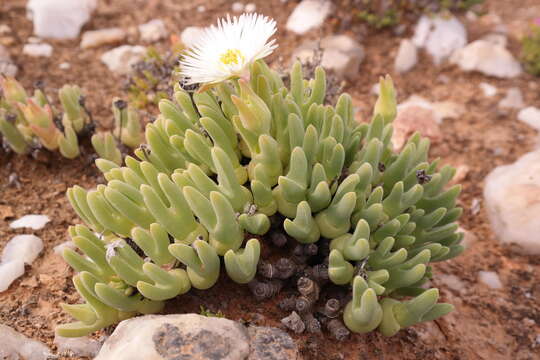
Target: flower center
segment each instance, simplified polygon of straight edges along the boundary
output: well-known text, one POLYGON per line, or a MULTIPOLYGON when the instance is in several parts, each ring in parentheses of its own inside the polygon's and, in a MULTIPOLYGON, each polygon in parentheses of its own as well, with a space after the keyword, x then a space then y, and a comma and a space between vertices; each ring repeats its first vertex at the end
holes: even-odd
POLYGON ((229 49, 224 53, 220 56, 220 60, 223 64, 228 65, 234 64, 238 65, 240 61, 244 61, 245 59, 240 50, 236 49, 229 49))

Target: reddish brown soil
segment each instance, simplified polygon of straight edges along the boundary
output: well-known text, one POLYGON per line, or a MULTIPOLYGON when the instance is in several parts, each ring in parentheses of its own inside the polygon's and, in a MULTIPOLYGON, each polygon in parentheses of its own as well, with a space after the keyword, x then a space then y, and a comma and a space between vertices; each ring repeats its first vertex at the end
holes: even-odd
MULTIPOLYGON (((517 255, 500 246, 489 226, 481 201, 484 177, 496 166, 512 162, 535 146, 537 133, 516 120, 516 111, 500 112, 495 105, 509 87, 520 87, 528 105, 540 104, 540 81, 528 75, 510 80, 491 79, 479 74, 464 73, 452 66, 434 67, 425 55, 414 70, 402 76, 392 73, 393 61, 400 39, 390 31, 370 32, 360 25, 341 22, 347 14, 340 10, 325 26, 321 33, 345 32, 361 40, 365 47, 367 56, 356 79, 347 83, 346 88, 353 96, 363 118, 367 118, 375 100, 370 91, 379 76, 391 72, 401 101, 416 93, 434 101, 449 100, 465 105, 466 113, 458 119, 445 121, 442 126, 444 141, 434 146, 431 155, 455 166, 466 165, 471 168, 463 182, 463 192, 459 200, 465 211, 460 224, 476 236, 471 247, 460 257, 435 266, 433 284, 441 289, 442 300, 456 305, 456 311, 438 321, 413 327, 386 339, 378 334, 355 335, 341 344, 323 335, 293 335, 306 359, 540 359, 540 283, 537 279, 540 269, 540 258, 517 255), (477 277, 479 270, 497 271, 504 286, 499 291, 478 283, 477 277), (497 97, 486 99, 479 90, 478 84, 484 80, 500 88, 497 97), (465 284, 461 291, 452 290, 437 275, 456 275, 465 284), (479 201, 480 212, 473 211, 472 204, 479 201)), ((15 282, 8 291, 0 294, 0 321, 31 337, 41 340, 53 348, 54 325, 70 320, 57 306, 62 302, 76 303, 79 298, 71 283, 72 270, 53 252, 53 247, 67 240, 66 228, 78 221, 64 194, 66 189, 76 183, 88 188, 103 180, 91 162, 91 152, 70 162, 56 155, 40 154, 37 160, 28 156, 16 156, 0 152, 0 249, 13 236, 26 231, 9 229, 9 222, 25 214, 36 213, 48 215, 52 220, 44 229, 34 232, 45 241, 45 250, 23 277, 15 282), (7 181, 12 173, 17 175, 19 184, 7 181)), ((76 83, 84 88, 89 107, 102 127, 109 127, 111 120, 109 105, 113 96, 120 94, 122 79, 110 74, 98 57, 110 47, 87 50, 78 49, 79 40, 49 42, 55 46, 53 57, 33 59, 22 55, 22 46, 33 30, 31 24, 25 17, 24 0, 9 0, 0 2, 0 23, 6 23, 14 30, 11 35, 0 40, 7 45, 20 69, 19 78, 28 88, 38 79, 44 80, 47 91, 53 94, 63 83, 76 83), (58 64, 69 61, 70 70, 60 70, 58 64)), ((84 30, 115 26, 132 27, 154 18, 164 18, 171 32, 178 34, 185 26, 209 24, 229 10, 232 2, 221 0, 164 1, 150 0, 102 0, 98 11, 84 30), (206 5, 206 12, 197 12, 198 5, 206 5)), ((201 305, 213 311, 221 310, 226 317, 258 324, 279 326, 279 319, 286 315, 275 306, 279 298, 261 303, 254 301, 246 288, 224 280, 206 292, 195 291, 171 301, 165 312, 198 312, 201 305)), ((510 29, 510 49, 517 55, 520 45, 515 37, 524 23, 540 11, 540 0, 523 0, 519 9, 509 1, 489 0, 485 6, 488 11, 500 15, 510 29)), ((304 39, 285 32, 284 24, 295 3, 289 2, 257 0, 257 10, 277 19, 280 30, 278 36, 280 47, 271 60, 276 66, 286 61, 294 48, 304 39)), ((478 38, 490 30, 489 21, 479 21, 473 24, 468 24, 470 39, 478 38)), ((314 32, 306 37, 313 38, 322 35, 314 32)), ((157 46, 166 49, 167 40, 157 46)), ((135 36, 128 42, 137 43, 135 36)), ((410 35, 410 29, 402 36, 410 35)))

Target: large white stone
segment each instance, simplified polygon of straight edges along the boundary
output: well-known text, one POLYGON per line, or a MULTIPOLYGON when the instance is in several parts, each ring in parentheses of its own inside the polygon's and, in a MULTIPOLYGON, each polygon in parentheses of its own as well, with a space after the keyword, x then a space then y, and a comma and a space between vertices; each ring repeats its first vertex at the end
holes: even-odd
POLYGON ((81 28, 90 18, 91 14, 97 6, 97 0, 30 0, 27 5, 28 16, 33 20, 34 32, 37 36, 45 38, 68 39, 76 38, 79 34, 81 28))
POLYGON ((469 44, 463 48, 455 51, 450 60, 452 63, 457 64, 463 71, 478 71, 486 75, 502 78, 512 78, 520 75, 522 71, 520 64, 505 47, 492 41, 479 39, 469 44))
POLYGON ((10 240, 5 246, 3 250, 1 259, 2 263, 13 261, 21 261, 30 265, 36 259, 43 249, 43 241, 38 237, 34 235, 26 235, 17 235, 10 239, 10 240))
POLYGON ((122 321, 103 345, 98 355, 94 360, 116 360, 120 359, 141 360, 166 360, 175 358, 194 359, 244 360, 248 357, 250 350, 248 332, 241 324, 228 319, 213 317, 207 317, 194 314, 184 314, 167 316, 149 315, 122 321))
POLYGON ((14 229, 21 228, 31 228, 35 230, 42 229, 49 221, 50 223, 50 219, 47 215, 31 214, 30 215, 26 215, 10 223, 10 228, 14 229))
POLYGON ((0 263, 0 293, 7 290, 12 283, 14 281, 25 273, 25 266, 23 261, 16 260, 14 261, 4 262, 0 263))
POLYGON ((416 45, 412 41, 408 39, 403 39, 400 44, 395 60, 394 65, 394 70, 399 73, 403 73, 407 72, 413 68, 416 64, 418 60, 417 49, 416 45))
POLYGON ((332 2, 328 0, 302 0, 295 8, 289 17, 286 24, 286 29, 297 34, 303 34, 313 29, 319 28, 323 23, 332 10, 332 2))
POLYGON ((168 31, 164 22, 160 19, 155 19, 143 24, 139 25, 139 30, 142 40, 146 42, 155 42, 164 38, 168 35, 168 31))
POLYGON ((452 16, 448 17, 437 16, 433 17, 429 17, 424 15, 420 19, 415 29, 415 33, 412 40, 415 45, 420 48, 424 48, 432 57, 435 64, 439 64, 448 58, 455 51, 465 46, 467 42, 467 32, 465 28, 458 19, 452 16))
POLYGON ((525 122, 525 123, 539 131, 540 131, 540 109, 536 107, 531 106, 523 109, 518 113, 518 119, 521 121, 525 122))
POLYGON ((146 53, 146 47, 140 46, 122 45, 106 52, 101 56, 101 60, 109 69, 111 71, 117 74, 124 75, 130 73, 132 70, 132 66, 143 58, 146 53))
POLYGON ((202 35, 205 31, 204 28, 200 27, 192 26, 190 26, 185 28, 182 32, 180 36, 181 42, 188 48, 193 46, 202 35))
POLYGON ((116 27, 83 32, 82 39, 80 45, 82 49, 97 47, 102 45, 116 43, 124 40, 127 34, 125 30, 116 27))
POLYGON ((52 354, 45 344, 29 338, 19 333, 10 327, 0 324, 0 359, 4 360, 45 360, 53 358, 52 354))
POLYGON ((513 164, 497 167, 486 178, 484 191, 485 205, 495 236, 504 244, 511 244, 515 249, 524 253, 540 255, 540 149, 525 155, 513 164))
MULTIPOLYGON (((351 78, 357 75, 359 70, 360 65, 364 58, 365 54, 362 45, 347 35, 334 35, 323 38, 320 42, 320 49, 322 50, 322 56, 320 65, 327 70, 331 70, 338 76, 351 78)), ((304 63, 313 60, 319 48, 319 43, 316 41, 306 41, 298 48, 293 52, 292 61, 299 60, 304 63)))
POLYGON ((38 43, 36 44, 32 43, 28 43, 30 44, 25 44, 23 47, 23 53, 26 55, 33 57, 49 57, 51 56, 53 51, 53 47, 49 44, 45 43, 38 43))

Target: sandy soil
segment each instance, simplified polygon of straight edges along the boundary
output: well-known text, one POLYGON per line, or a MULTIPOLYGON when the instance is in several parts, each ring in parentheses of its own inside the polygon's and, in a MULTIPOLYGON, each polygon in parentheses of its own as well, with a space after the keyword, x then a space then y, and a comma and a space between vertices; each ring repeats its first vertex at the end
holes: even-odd
MULTIPOLYGON (((435 67, 427 56, 423 56, 414 70, 404 75, 392 74, 393 61, 400 39, 411 34, 410 27, 398 37, 392 31, 372 32, 350 18, 345 10, 340 10, 327 22, 322 30, 301 38, 284 31, 284 24, 296 2, 255 1, 258 11, 274 17, 279 23, 278 41, 281 47, 270 60, 276 67, 285 63, 294 48, 305 39, 333 33, 346 33, 360 40, 366 48, 366 58, 356 79, 346 83, 346 90, 352 94, 363 118, 368 117, 375 100, 371 88, 379 76, 388 73, 394 77, 400 101, 415 93, 434 101, 451 100, 465 106, 466 113, 458 119, 445 121, 442 125, 444 141, 433 146, 431 155, 455 166, 466 165, 471 169, 464 180, 460 204, 466 209, 460 223, 476 237, 471 246, 462 256, 434 267, 434 284, 441 289, 442 300, 456 305, 456 311, 438 321, 409 328, 389 340, 377 334, 357 335, 340 344, 323 335, 293 335, 306 359, 540 359, 540 283, 537 279, 540 269, 540 259, 515 254, 500 246, 489 226, 482 204, 483 179, 494 167, 511 162, 535 146, 537 134, 516 119, 515 111, 500 112, 495 105, 509 87, 520 87, 527 104, 540 104, 540 81, 528 75, 510 80, 491 79, 479 74, 465 73, 450 65, 435 67), (479 283, 477 277, 480 270, 497 271, 504 286, 501 290, 491 289, 479 283), (498 87, 498 96, 487 99, 478 89, 479 82, 488 82, 498 87), (460 291, 448 286, 456 276, 463 286, 460 291)), ((41 340, 53 348, 54 325, 69 320, 57 305, 61 302, 77 302, 79 297, 71 283, 72 270, 53 252, 53 247, 67 240, 66 226, 79 222, 64 194, 67 188, 75 184, 89 188, 103 180, 92 162, 92 154, 86 146, 86 154, 77 160, 67 161, 56 155, 41 153, 34 159, 0 152, 0 249, 13 236, 25 231, 9 229, 9 222, 25 214, 38 213, 47 215, 53 220, 43 229, 34 232, 45 241, 45 250, 23 277, 0 295, 0 321, 31 337, 41 340), (17 175, 18 183, 8 181, 12 173, 17 175)), ((53 95, 63 83, 76 83, 84 88, 88 105, 101 127, 110 127, 112 118, 109 105, 113 96, 120 94, 123 79, 110 74, 98 57, 110 47, 87 50, 78 49, 79 41, 49 41, 54 47, 53 57, 33 59, 22 55, 22 46, 32 32, 32 25, 25 17, 24 0, 9 0, 0 2, 0 23, 7 23, 14 31, 6 42, 20 70, 18 78, 29 88, 36 80, 44 80, 47 91, 53 95), (71 63, 70 70, 60 70, 59 63, 71 63)), ((163 18, 172 33, 179 34, 185 26, 209 24, 230 9, 232 1, 219 0, 165 1, 147 0, 110 0, 101 2, 98 11, 83 30, 117 26, 129 28, 155 18, 163 18), (196 10, 201 4, 207 8, 203 13, 196 10)), ((221 310, 228 318, 259 324, 278 326, 284 314, 275 305, 284 294, 268 302, 258 303, 251 298, 247 288, 224 280, 207 292, 194 291, 169 303, 165 312, 199 312, 200 304, 213 311, 221 310)), ((488 0, 484 9, 500 16, 510 29, 509 48, 517 55, 520 45, 514 35, 522 31, 522 24, 540 11, 540 0, 523 0, 518 10, 508 1, 488 0)), ((494 27, 487 21, 468 22, 464 19, 472 40, 489 32, 494 27)), ((162 41, 157 48, 166 49, 168 42, 162 41)), ((127 41, 136 44, 138 39, 133 36, 127 41)))

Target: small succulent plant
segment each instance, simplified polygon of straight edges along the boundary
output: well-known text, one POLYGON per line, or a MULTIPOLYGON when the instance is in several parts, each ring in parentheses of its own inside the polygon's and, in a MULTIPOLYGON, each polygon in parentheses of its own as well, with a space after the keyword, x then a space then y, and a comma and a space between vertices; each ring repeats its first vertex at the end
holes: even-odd
POLYGON ((68 85, 63 86, 58 93, 63 113, 55 113, 47 97, 38 85, 33 96, 29 97, 21 84, 12 78, 0 78, 0 131, 7 145, 15 152, 19 154, 25 154, 36 148, 43 147, 51 151, 58 151, 65 157, 71 159, 80 155, 77 135, 85 132, 92 123, 79 87, 68 85))
POLYGON ((464 11, 468 10, 474 6, 484 2, 484 0, 423 0, 419 1, 415 0, 355 0, 353 3, 357 10, 358 17, 369 25, 378 29, 396 26, 406 18, 413 19, 422 14, 429 13, 435 13, 443 11, 464 11))
MULTIPOLYGON (((188 292, 192 287, 203 290, 214 286, 223 270, 235 282, 247 285, 259 301, 279 294, 285 281, 297 281, 299 297, 286 300, 279 308, 295 311, 283 322, 297 331, 320 331, 321 325, 309 310, 315 308, 324 285, 332 282, 352 292, 343 311, 338 300, 328 301, 322 311, 328 320, 324 326, 339 340, 351 331, 363 333, 378 329, 387 337, 408 326, 442 317, 453 309, 450 304, 438 303, 438 290, 422 287, 432 275, 430 263, 450 259, 463 251, 456 221, 463 211, 455 206, 460 186, 446 187, 455 170, 428 160, 429 141, 414 134, 400 153, 392 151, 392 122, 396 115, 396 95, 390 78, 380 79, 381 91, 370 123, 355 122, 350 95, 342 94, 335 105, 325 104, 325 71, 317 67, 314 79, 304 79, 300 62, 291 67, 289 88, 285 87, 281 77, 246 47, 223 50, 215 79, 196 68, 194 77, 205 77, 199 91, 191 94, 177 85, 172 99, 159 101, 160 116, 145 128, 145 144, 126 157, 124 167, 103 158, 95 161, 108 183, 89 191, 77 186, 68 190, 68 199, 85 224, 73 226, 68 230, 78 250, 66 249, 63 257, 77 272, 72 281, 86 303, 62 306, 77 322, 58 326, 57 334, 69 337, 85 335, 139 313, 146 314, 161 311, 164 301, 188 292), (261 258, 261 247, 279 247, 291 255, 274 263, 261 258), (346 328, 339 319, 341 312, 346 328)), ((237 26, 276 26, 265 18, 250 15, 225 21, 211 31, 228 31, 249 36, 258 31, 235 31, 237 26)), ((252 52, 264 56, 273 49, 265 42, 274 32, 264 28, 261 45, 265 50, 252 52)), ((197 46, 199 53, 191 53, 202 62, 191 61, 192 68, 203 64, 205 46, 197 46)))
POLYGON ((521 58, 525 66, 526 71, 536 76, 540 76, 540 18, 537 18, 532 25, 529 34, 523 37, 522 41, 522 45, 521 58))

